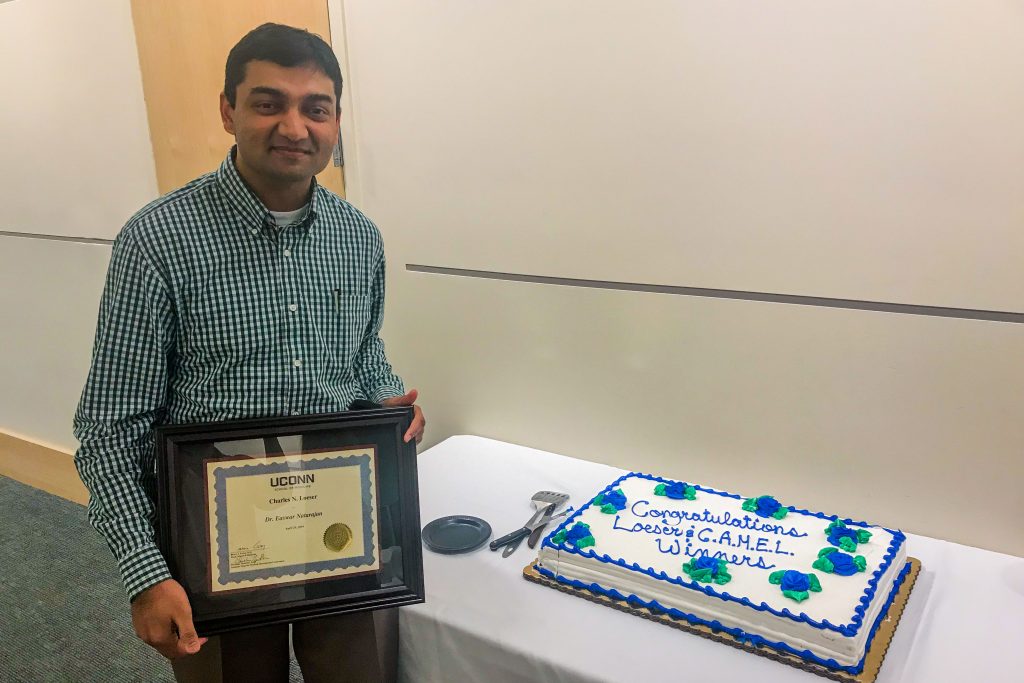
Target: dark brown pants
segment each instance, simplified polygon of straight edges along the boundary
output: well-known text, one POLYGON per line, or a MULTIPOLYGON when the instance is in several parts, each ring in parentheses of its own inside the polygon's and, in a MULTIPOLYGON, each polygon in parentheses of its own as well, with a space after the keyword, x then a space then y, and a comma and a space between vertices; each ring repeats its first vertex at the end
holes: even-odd
MULTIPOLYGON (((326 617, 292 624, 292 646, 306 683, 390 683, 397 678, 397 655, 398 615, 394 609, 326 617)), ((289 674, 289 628, 286 624, 228 633, 210 638, 196 655, 173 660, 172 664, 176 681, 183 683, 287 683, 289 674)))

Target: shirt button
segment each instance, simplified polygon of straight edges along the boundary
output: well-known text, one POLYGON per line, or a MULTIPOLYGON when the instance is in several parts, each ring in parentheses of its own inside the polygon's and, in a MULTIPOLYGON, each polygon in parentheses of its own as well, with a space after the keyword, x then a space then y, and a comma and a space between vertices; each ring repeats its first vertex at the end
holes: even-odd
POLYGON ((292 252, 291 251, 290 249, 285 249, 283 253, 285 257, 290 257, 292 252))
POLYGON ((293 366, 297 368, 302 366, 302 360, 300 359, 295 359, 293 362, 293 366))
POLYGON ((295 304, 291 304, 288 306, 288 310, 293 312, 297 311, 297 305, 295 304))

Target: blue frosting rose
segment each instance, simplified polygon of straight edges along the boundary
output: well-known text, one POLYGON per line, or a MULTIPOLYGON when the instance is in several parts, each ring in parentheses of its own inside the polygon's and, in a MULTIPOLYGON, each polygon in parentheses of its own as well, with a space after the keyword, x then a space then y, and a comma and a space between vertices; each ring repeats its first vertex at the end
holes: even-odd
POLYGON ((744 501, 742 505, 743 510, 754 513, 760 517, 767 518, 783 519, 787 516, 789 509, 783 506, 772 496, 765 495, 754 498, 749 498, 744 501))
POLYGON ((805 592, 810 590, 810 581, 808 575, 798 571, 792 570, 786 570, 782 576, 781 587, 783 591, 805 592))
POLYGON ((625 508, 627 500, 625 494, 619 489, 617 489, 603 494, 601 502, 602 505, 611 505, 618 510, 622 510, 625 508))
POLYGON ((566 540, 570 542, 574 545, 579 541, 591 535, 588 525, 581 523, 576 523, 568 532, 566 535, 566 540))
POLYGON ((838 546, 843 538, 850 538, 855 545, 858 541, 858 535, 855 529, 843 526, 845 527, 833 527, 830 532, 828 538, 829 542, 838 546))
POLYGON ((719 560, 707 555, 702 555, 694 560, 692 565, 695 570, 710 570, 712 577, 717 576, 720 567, 719 560))
POLYGON ((775 499, 769 496, 760 496, 756 502, 756 514, 763 517, 771 517, 781 508, 781 504, 775 499))
POLYGON ((685 494, 686 484, 679 482, 674 482, 665 485, 664 492, 668 498, 677 499, 681 499, 685 498, 685 494))
POLYGON ((780 586, 784 596, 799 603, 809 598, 811 592, 820 592, 822 587, 816 575, 808 574, 794 570, 779 570, 769 575, 769 583, 780 586))
POLYGON ((845 576, 849 576, 857 573, 859 569, 854 560, 853 556, 840 552, 834 552, 828 555, 828 559, 833 563, 833 572, 838 575, 845 576))
POLYGON ((692 558, 682 566, 682 570, 696 582, 711 583, 718 585, 724 585, 730 582, 732 578, 728 571, 725 560, 706 555, 699 555, 692 558))

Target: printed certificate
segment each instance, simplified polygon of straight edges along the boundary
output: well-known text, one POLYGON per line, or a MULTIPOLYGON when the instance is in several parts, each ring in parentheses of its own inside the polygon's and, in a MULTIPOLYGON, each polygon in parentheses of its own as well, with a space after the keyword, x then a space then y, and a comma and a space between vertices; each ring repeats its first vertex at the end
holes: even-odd
POLYGON ((360 611, 369 611, 424 602, 424 589, 415 440, 403 440, 416 415, 413 407, 369 407, 341 412, 262 417, 193 424, 170 424, 157 427, 156 540, 173 578, 183 587, 190 603, 194 625, 201 636, 360 611))
POLYGON ((376 447, 371 446, 332 451, 284 455, 256 460, 248 457, 208 460, 205 471, 209 532, 210 593, 261 587, 377 571, 380 566, 376 464, 376 447))

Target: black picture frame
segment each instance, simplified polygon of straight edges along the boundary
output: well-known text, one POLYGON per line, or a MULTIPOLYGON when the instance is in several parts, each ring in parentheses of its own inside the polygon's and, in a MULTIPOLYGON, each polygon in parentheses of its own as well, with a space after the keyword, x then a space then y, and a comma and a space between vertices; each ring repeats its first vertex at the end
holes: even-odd
POLYGON ((259 626, 424 602, 424 589, 415 441, 402 439, 413 418, 413 408, 402 406, 317 415, 236 420, 201 424, 159 426, 156 430, 157 464, 157 541, 174 577, 188 593, 197 632, 203 636, 259 626), (322 482, 343 475, 361 495, 354 523, 328 525, 337 533, 323 532, 323 544, 333 550, 344 544, 351 558, 315 562, 308 558, 267 570, 261 563, 292 561, 273 559, 246 546, 243 551, 233 550, 231 529, 236 527, 235 541, 266 531, 266 538, 279 545, 281 528, 304 529, 307 544, 320 530, 315 526, 331 521, 313 511, 318 506, 351 508, 353 496, 331 496, 338 487, 311 483, 307 474, 320 475, 322 482), (252 520, 293 519, 286 514, 276 517, 251 503, 252 493, 277 484, 282 495, 266 499, 275 505, 305 487, 320 494, 318 502, 285 503, 284 511, 307 510, 297 516, 308 518, 269 525, 245 521, 249 508, 252 520), (284 472, 301 475, 293 479, 279 475, 284 472))

